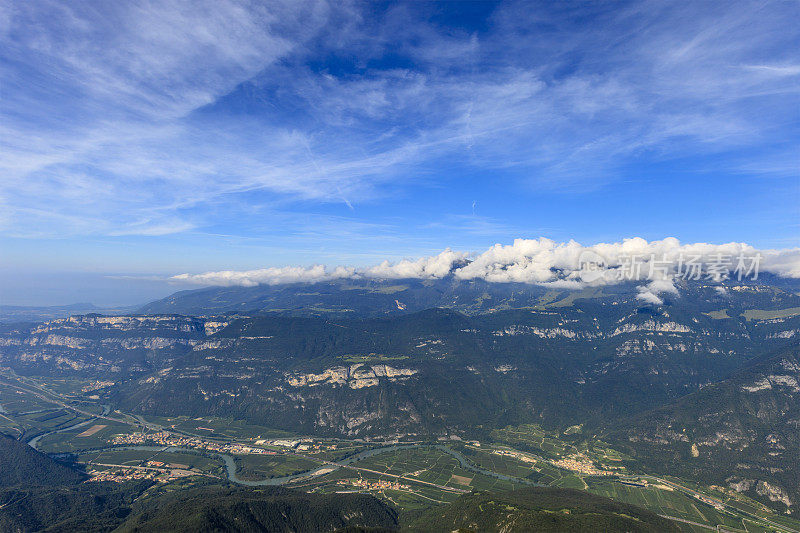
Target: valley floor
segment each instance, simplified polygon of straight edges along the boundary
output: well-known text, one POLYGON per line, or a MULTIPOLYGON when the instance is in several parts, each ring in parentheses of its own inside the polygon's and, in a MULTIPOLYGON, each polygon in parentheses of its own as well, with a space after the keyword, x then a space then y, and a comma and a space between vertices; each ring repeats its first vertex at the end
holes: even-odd
POLYGON ((148 418, 113 410, 81 393, 87 385, 79 380, 22 378, 4 370, 0 376, 0 431, 24 440, 40 451, 72 461, 96 480, 118 482, 145 479, 178 486, 191 485, 192 479, 230 481, 244 485, 281 485, 313 493, 368 493, 384 499, 398 509, 405 524, 431 507, 452 502, 461 495, 476 491, 500 491, 536 485, 578 489, 644 508, 671 520, 684 531, 800 531, 800 521, 774 512, 765 506, 727 488, 700 485, 690 480, 644 474, 632 459, 596 439, 581 439, 579 425, 558 436, 532 424, 493 431, 488 441, 462 440, 456 437, 424 442, 411 437, 389 441, 349 440, 290 434, 237 421, 217 418, 148 418))

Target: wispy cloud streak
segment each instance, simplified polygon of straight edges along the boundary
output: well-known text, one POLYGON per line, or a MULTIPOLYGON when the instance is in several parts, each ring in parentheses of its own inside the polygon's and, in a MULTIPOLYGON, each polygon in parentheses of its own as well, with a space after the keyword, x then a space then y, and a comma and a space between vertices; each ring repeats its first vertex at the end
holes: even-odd
POLYGON ((800 16, 798 4, 777 2, 768 5, 653 2, 626 4, 553 6, 506 3, 487 16, 481 32, 430 23, 423 6, 407 5, 377 11, 322 2, 251 3, 228 0, 211 2, 139 2, 117 3, 10 2, 2 8, 0 35, 3 94, 0 109, 0 232, 26 237, 70 234, 159 235, 207 227, 221 210, 233 216, 265 195, 287 207, 295 202, 359 204, 419 182, 435 182, 453 166, 465 167, 492 180, 496 174, 522 187, 579 192, 598 189, 620 177, 620 169, 643 159, 657 162, 703 156, 703 170, 785 177, 798 174, 788 141, 799 133, 790 111, 800 105, 800 31, 785 23, 800 16))

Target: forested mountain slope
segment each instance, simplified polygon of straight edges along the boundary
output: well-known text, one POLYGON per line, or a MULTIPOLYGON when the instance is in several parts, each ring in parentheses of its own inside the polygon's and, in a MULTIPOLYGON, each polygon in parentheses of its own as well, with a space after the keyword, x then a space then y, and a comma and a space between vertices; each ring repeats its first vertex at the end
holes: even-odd
POLYGON ((432 509, 411 524, 410 530, 417 532, 439 532, 464 531, 501 532, 511 531, 572 532, 680 532, 674 523, 653 513, 631 505, 621 504, 608 499, 577 490, 545 488, 527 488, 505 492, 474 492, 463 496, 447 506, 432 509))
POLYGON ((795 344, 776 354, 755 362, 728 379, 708 386, 673 403, 642 414, 617 428, 608 436, 612 441, 629 450, 645 465, 660 472, 687 476, 747 493, 757 499, 791 505, 800 502, 800 371, 800 345, 795 344))

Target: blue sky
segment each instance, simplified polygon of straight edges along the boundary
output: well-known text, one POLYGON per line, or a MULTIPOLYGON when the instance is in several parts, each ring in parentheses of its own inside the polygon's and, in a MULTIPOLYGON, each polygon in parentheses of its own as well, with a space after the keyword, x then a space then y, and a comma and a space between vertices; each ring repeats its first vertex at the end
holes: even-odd
POLYGON ((90 300, 100 304, 137 303, 179 289, 160 280, 175 274, 299 264, 360 265, 437 253, 443 249, 479 250, 520 237, 546 237, 589 244, 639 236, 649 240, 675 236, 684 242, 746 242, 761 248, 786 248, 800 245, 800 28, 800 4, 793 2, 411 2, 407 3, 215 2, 5 2, 0 9, 0 304, 51 304, 90 300))

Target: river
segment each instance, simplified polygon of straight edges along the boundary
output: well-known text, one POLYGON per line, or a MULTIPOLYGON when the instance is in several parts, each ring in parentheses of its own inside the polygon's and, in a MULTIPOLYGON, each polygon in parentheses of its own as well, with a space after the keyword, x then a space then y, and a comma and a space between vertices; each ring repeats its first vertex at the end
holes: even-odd
POLYGON ((236 467, 234 459, 228 455, 220 455, 225 462, 229 480, 239 484, 251 486, 282 485, 301 478, 311 478, 340 468, 349 466, 362 460, 376 455, 393 451, 418 447, 431 447, 455 457, 464 469, 498 479, 533 486, 543 486, 535 482, 525 479, 498 473, 481 468, 474 464, 462 454, 443 445, 433 444, 429 445, 395 445, 372 449, 357 453, 339 461, 328 463, 322 466, 305 472, 283 477, 266 479, 258 481, 249 481, 240 479, 236 474, 236 467))
MULTIPOLYGON (((62 428, 41 434, 29 440, 28 445, 35 449, 39 449, 37 447, 40 440, 46 436, 57 433, 65 432, 74 429, 86 426, 93 422, 98 421, 96 416, 85 421, 62 428)), ((99 416, 106 416, 110 411, 110 405, 103 404, 103 413, 99 416)))
MULTIPOLYGON (((237 468, 233 456, 226 454, 217 454, 224 462, 228 479, 237 484, 248 486, 272 486, 283 485, 299 479, 308 479, 350 466, 369 457, 397 450, 424 447, 434 448, 452 456, 457 459, 461 467, 472 472, 511 482, 533 486, 544 486, 538 483, 522 478, 518 478, 484 469, 476 465, 459 452, 445 446, 437 444, 421 445, 394 445, 371 449, 363 451, 338 461, 328 463, 310 470, 287 476, 271 478, 255 481, 240 479, 236 473, 237 468)), ((155 446, 139 445, 135 446, 109 447, 96 449, 92 451, 122 450, 121 449, 156 451, 171 450, 196 454, 201 452, 195 449, 167 446, 155 446)), ((84 422, 40 435, 30 440, 28 444, 35 448, 41 438, 54 433, 58 433, 85 426, 97 419, 91 419, 84 422)))

